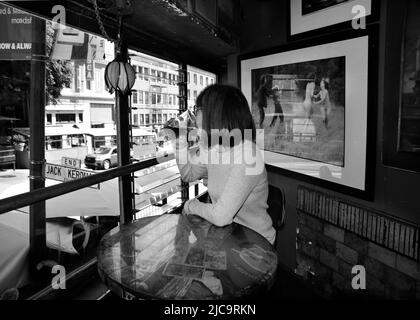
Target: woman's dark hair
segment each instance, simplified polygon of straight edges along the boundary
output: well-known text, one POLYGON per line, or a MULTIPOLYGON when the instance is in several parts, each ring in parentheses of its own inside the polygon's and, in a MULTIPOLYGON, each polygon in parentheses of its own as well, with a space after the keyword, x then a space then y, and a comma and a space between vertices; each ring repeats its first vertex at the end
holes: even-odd
POLYGON ((225 140, 221 137, 224 135, 230 135, 229 139, 229 143, 231 147, 248 137, 255 142, 256 134, 256 129, 254 121, 252 117, 248 103, 244 95, 238 88, 227 85, 214 84, 209 86, 200 93, 196 102, 197 106, 197 110, 202 110, 203 121, 202 128, 207 135, 207 142, 209 147, 216 144, 222 144, 225 140), (212 129, 224 134, 221 135, 212 134, 212 129), (237 137, 239 133, 241 136, 237 137))

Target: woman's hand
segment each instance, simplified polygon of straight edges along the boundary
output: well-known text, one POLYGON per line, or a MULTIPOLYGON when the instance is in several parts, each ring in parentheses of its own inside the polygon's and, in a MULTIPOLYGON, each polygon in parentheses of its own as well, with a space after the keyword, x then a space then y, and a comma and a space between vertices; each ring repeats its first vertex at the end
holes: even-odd
POLYGON ((170 144, 171 144, 173 150, 175 151, 184 149, 188 147, 187 134, 187 130, 182 127, 181 128, 183 129, 175 128, 171 128, 168 127, 161 130, 163 131, 165 136, 167 136, 170 144))
POLYGON ((190 205, 194 205, 196 203, 200 203, 198 202, 200 201, 195 198, 189 200, 184 203, 183 214, 187 215, 194 214, 194 213, 191 208, 192 206, 190 205))

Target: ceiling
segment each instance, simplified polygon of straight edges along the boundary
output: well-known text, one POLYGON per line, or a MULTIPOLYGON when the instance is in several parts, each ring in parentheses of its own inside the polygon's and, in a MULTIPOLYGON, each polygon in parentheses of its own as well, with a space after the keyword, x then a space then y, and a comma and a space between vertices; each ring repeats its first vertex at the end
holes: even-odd
MULTIPOLYGON (((131 0, 132 4, 131 14, 124 18, 124 33, 129 47, 133 49, 179 63, 185 63, 217 73, 225 69, 227 56, 238 52, 238 38, 235 34, 227 32, 198 15, 191 6, 196 0, 131 0)), ((66 10, 66 24, 97 34, 101 34, 95 15, 94 8, 90 0, 72 1, 69 1, 12 1, 10 4, 40 16, 51 19, 54 15, 51 10, 54 5, 63 5, 66 10)), ((115 9, 109 9, 114 0, 98 0, 101 16, 108 34, 115 39, 117 32, 117 19, 114 13, 115 9)))

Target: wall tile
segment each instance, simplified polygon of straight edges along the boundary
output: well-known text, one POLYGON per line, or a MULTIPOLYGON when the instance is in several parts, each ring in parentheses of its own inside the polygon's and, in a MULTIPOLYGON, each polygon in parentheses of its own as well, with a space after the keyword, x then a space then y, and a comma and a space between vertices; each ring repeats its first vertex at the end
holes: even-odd
POLYGON ((320 262, 326 266, 334 270, 334 271, 338 271, 339 269, 338 263, 339 263, 338 257, 334 255, 323 249, 320 249, 320 262))
POLYGON ((316 242, 319 247, 333 254, 335 254, 336 250, 336 241, 322 234, 318 234, 317 237, 316 242))
POLYGON ((396 264, 396 268, 401 272, 417 280, 420 280, 420 265, 419 263, 400 255, 397 255, 396 264))
POLYGON ((373 275, 368 273, 366 275, 366 289, 368 293, 376 297, 383 297, 385 294, 385 287, 384 283, 373 275))
POLYGON ((361 238, 355 234, 351 232, 345 232, 344 240, 344 244, 351 248, 355 250, 361 255, 366 255, 368 252, 369 242, 366 240, 361 238))
POLYGON ((319 219, 312 217, 308 215, 306 217, 306 225, 312 229, 316 231, 321 232, 323 231, 323 224, 319 219))
POLYGON ((314 242, 308 241, 302 241, 300 245, 300 250, 307 255, 317 260, 319 259, 320 249, 315 244, 314 246, 314 242))
POLYGON ((352 278, 353 276, 352 271, 353 265, 349 264, 342 260, 338 260, 338 272, 343 276, 347 278, 349 277, 352 278))
POLYGON ((416 294, 416 299, 420 300, 420 281, 417 281, 417 284, 416 289, 417 287, 416 294))
POLYGON ((396 253, 379 246, 373 243, 369 243, 368 254, 371 257, 379 261, 392 268, 395 268, 396 264, 396 253))
POLYGON ((409 291, 413 293, 413 296, 416 288, 416 282, 415 280, 396 270, 395 269, 387 268, 385 277, 386 275, 385 283, 400 291, 409 291))
POLYGON ((346 284, 345 278, 336 272, 333 272, 332 281, 332 283, 334 287, 340 289, 338 290, 343 290, 348 288, 346 284))
POLYGON ((316 239, 317 233, 312 229, 306 226, 299 226, 299 234, 300 234, 305 238, 309 240, 315 241, 314 240, 316 239))
POLYGON ((368 256, 366 256, 362 262, 361 264, 365 267, 367 273, 374 275, 378 279, 383 282, 387 279, 385 279, 385 274, 387 267, 382 263, 368 256))
POLYGON ((342 244, 337 242, 336 245, 336 252, 337 256, 350 264, 355 265, 357 265, 358 261, 358 253, 354 250, 342 244))
POLYGON ((344 241, 344 234, 345 234, 344 230, 336 227, 329 224, 325 224, 324 227, 324 233, 326 236, 331 238, 339 242, 343 243, 344 241))

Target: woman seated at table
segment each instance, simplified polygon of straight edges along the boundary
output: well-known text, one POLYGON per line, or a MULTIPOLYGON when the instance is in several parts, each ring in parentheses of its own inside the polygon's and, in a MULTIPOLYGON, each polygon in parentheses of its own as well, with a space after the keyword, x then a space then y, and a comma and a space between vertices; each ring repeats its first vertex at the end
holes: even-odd
POLYGON ((252 229, 260 234, 273 244, 275 239, 276 233, 270 217, 267 212, 268 185, 267 176, 262 156, 255 143, 256 135, 255 125, 246 99, 240 90, 231 86, 215 84, 210 86, 203 90, 197 99, 196 132, 195 138, 190 131, 188 140, 196 140, 198 135, 198 150, 188 150, 187 135, 181 133, 176 145, 176 157, 182 180, 190 182, 203 178, 207 179, 208 192, 212 203, 203 203, 196 199, 188 200, 184 206, 184 214, 190 214, 197 215, 220 227, 236 222, 252 229))

